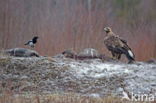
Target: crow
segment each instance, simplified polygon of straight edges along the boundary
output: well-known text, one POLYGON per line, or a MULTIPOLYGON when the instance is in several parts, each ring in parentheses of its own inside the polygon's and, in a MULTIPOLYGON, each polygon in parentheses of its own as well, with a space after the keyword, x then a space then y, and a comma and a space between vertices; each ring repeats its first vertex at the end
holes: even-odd
POLYGON ((24 44, 29 46, 33 48, 34 48, 35 44, 37 43, 37 39, 40 38, 38 36, 34 36, 32 40, 31 40, 24 44))

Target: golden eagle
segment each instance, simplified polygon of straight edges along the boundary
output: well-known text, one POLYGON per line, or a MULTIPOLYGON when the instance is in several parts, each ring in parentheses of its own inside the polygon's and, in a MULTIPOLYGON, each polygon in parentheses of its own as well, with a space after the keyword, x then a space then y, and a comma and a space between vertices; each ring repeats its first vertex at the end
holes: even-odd
POLYGON ((120 59, 122 54, 126 55, 126 56, 129 61, 130 64, 131 62, 135 61, 135 56, 130 47, 128 46, 127 41, 124 40, 117 35, 113 33, 110 27, 105 27, 104 30, 105 31, 107 35, 104 40, 104 43, 109 51, 111 51, 112 55, 114 59, 118 59, 118 60, 120 59))

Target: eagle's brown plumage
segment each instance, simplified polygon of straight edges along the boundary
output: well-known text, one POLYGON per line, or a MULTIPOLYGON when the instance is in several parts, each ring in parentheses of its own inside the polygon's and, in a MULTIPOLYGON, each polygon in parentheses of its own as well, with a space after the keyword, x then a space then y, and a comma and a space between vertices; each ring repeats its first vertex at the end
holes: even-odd
POLYGON ((134 61, 135 56, 134 55, 134 54, 129 46, 128 47, 127 41, 124 40, 117 35, 113 33, 110 27, 105 27, 104 30, 105 31, 107 35, 104 40, 104 43, 109 51, 111 51, 113 58, 118 59, 120 59, 122 54, 125 54, 127 58, 129 61, 130 62, 134 61))

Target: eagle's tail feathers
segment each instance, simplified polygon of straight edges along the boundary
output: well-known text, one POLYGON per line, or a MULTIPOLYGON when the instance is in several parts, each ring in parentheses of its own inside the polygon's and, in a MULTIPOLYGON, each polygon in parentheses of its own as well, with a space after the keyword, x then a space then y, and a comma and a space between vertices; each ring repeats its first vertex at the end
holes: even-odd
POLYGON ((126 56, 129 61, 130 64, 132 62, 135 61, 135 56, 131 49, 128 49, 122 48, 122 51, 126 56))
POLYGON ((126 55, 130 62, 132 61, 136 61, 135 60, 134 58, 135 58, 134 54, 131 50, 127 50, 127 51, 126 55))
POLYGON ((128 53, 130 57, 134 58, 134 55, 132 51, 130 50, 128 50, 128 53))

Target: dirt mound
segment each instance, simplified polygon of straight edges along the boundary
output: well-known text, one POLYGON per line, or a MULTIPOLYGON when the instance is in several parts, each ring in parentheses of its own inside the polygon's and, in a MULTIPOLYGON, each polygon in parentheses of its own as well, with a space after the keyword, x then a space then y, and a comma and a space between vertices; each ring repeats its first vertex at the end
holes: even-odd
POLYGON ((60 58, 54 57, 56 58, 46 57, 26 57, 28 58, 20 57, 0 57, 0 77, 1 93, 6 90, 10 90, 16 93, 23 93, 27 92, 40 94, 45 93, 67 93, 72 92, 78 94, 97 97, 112 95, 115 96, 122 96, 126 93, 128 96, 132 93, 142 93, 147 94, 156 92, 156 81, 155 77, 156 73, 156 64, 139 63, 139 65, 135 64, 113 63, 107 62, 103 63, 101 59, 82 60, 76 60, 68 58, 60 58))

